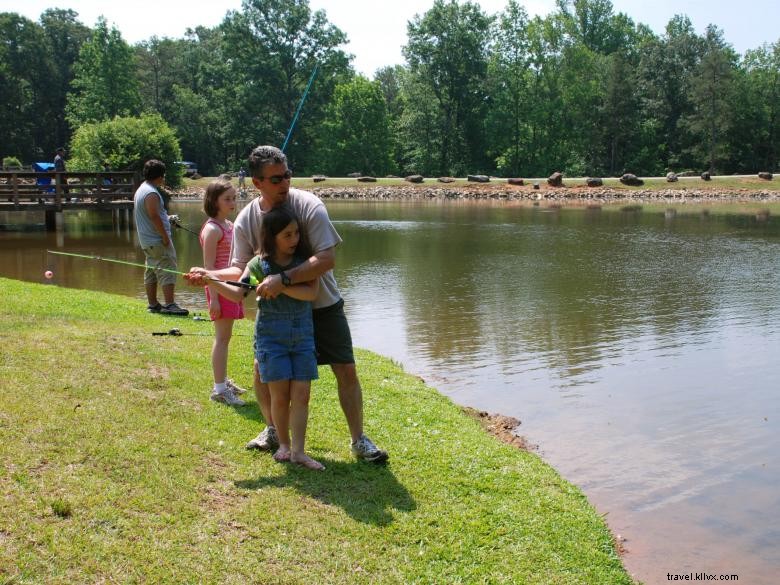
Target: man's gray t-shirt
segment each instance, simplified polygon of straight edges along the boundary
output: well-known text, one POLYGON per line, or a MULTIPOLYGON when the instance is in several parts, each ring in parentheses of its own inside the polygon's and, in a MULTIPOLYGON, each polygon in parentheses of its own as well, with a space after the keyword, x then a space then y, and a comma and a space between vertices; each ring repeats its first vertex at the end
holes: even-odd
MULTIPOLYGON (((301 223, 300 229, 306 233, 315 254, 340 244, 342 240, 329 218, 327 211, 321 200, 309 192, 291 188, 286 203, 292 210, 301 223)), ((244 207, 235 220, 231 256, 231 266, 239 268, 243 270, 251 259, 262 254, 261 229, 263 212, 260 206, 260 199, 256 198, 251 203, 244 207)), ((313 303, 314 309, 331 306, 342 299, 331 269, 320 277, 318 294, 313 303)))
POLYGON ((155 186, 144 180, 137 190, 134 196, 134 217, 141 247, 146 248, 153 245, 162 245, 162 238, 155 228, 146 210, 145 203, 146 196, 159 197, 160 220, 161 219, 165 230, 170 238, 171 230, 168 215, 162 198, 155 186))

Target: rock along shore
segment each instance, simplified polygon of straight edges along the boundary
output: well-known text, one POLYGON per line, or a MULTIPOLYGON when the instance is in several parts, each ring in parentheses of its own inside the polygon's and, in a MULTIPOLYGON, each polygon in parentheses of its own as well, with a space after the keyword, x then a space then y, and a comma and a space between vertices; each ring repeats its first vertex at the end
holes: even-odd
POLYGON ((376 200, 499 200, 537 202, 541 201, 554 202, 579 202, 585 204, 609 203, 619 201, 644 202, 705 202, 728 201, 780 201, 780 190, 718 189, 714 188, 704 189, 629 189, 573 187, 543 188, 537 190, 526 188, 516 188, 509 186, 495 186, 483 187, 469 186, 453 187, 385 186, 363 187, 316 187, 311 190, 322 199, 376 200))

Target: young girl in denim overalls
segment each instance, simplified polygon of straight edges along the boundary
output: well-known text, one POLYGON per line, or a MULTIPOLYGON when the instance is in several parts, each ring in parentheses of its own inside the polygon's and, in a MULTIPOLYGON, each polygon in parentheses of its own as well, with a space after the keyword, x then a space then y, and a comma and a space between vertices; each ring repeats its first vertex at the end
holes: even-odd
MULTIPOLYGON (((268 384, 271 396, 271 409, 280 445, 273 457, 278 461, 291 461, 316 470, 323 470, 324 466, 307 455, 304 450, 311 382, 318 377, 312 317, 312 303, 318 292, 318 280, 285 287, 280 295, 273 299, 258 298, 258 308, 255 336, 255 353, 261 380, 268 384)), ((249 262, 242 276, 242 280, 253 284, 261 282, 267 275, 280 274, 297 266, 312 256, 312 251, 301 235, 297 219, 287 207, 276 207, 262 216, 262 255, 254 258, 249 262)), ((229 285, 217 283, 220 288, 238 290, 229 285)))

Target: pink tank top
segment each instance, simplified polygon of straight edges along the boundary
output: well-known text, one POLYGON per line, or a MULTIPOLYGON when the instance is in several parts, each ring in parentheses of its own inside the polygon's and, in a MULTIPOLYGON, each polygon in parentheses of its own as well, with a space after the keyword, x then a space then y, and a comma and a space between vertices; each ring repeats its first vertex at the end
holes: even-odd
POLYGON ((203 247, 203 231, 208 224, 211 223, 219 227, 222 232, 222 238, 218 241, 217 246, 215 262, 215 269, 220 269, 227 268, 230 263, 230 255, 232 243, 234 226, 229 220, 225 220, 227 227, 223 226, 212 218, 210 218, 204 223, 199 236, 201 247, 203 247))

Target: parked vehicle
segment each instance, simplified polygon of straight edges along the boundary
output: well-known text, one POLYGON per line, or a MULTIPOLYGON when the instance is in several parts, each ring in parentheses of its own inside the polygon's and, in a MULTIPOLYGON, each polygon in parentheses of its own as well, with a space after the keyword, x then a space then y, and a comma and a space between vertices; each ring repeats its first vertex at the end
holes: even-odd
POLYGON ((187 178, 199 173, 198 172, 197 164, 193 162, 189 161, 176 161, 176 164, 182 165, 184 168, 184 173, 187 178))

